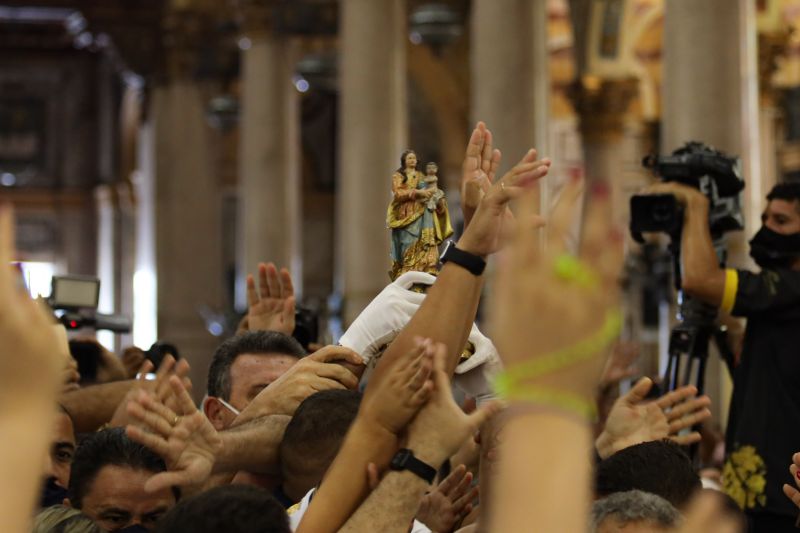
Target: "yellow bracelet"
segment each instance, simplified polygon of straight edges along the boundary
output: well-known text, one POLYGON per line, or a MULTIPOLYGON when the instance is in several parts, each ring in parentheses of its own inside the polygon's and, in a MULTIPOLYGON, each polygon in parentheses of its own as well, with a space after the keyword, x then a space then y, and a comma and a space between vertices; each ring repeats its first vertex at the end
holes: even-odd
POLYGON ((620 312, 615 310, 608 313, 604 324, 600 330, 589 338, 582 341, 571 347, 531 360, 523 362, 508 368, 494 379, 494 388, 497 394, 502 397, 508 397, 520 382, 524 380, 532 379, 590 358, 608 346, 616 337, 619 333, 622 321, 620 312))
POLYGON ((597 408, 594 402, 587 400, 576 394, 555 389, 543 387, 525 387, 527 388, 514 390, 506 399, 510 401, 522 402, 528 404, 553 408, 575 415, 584 420, 593 421, 597 419, 597 408))
POLYGON ((575 257, 565 253, 558 256, 554 262, 554 271, 557 277, 569 282, 572 282, 583 288, 594 289, 599 285, 598 277, 592 269, 575 257))

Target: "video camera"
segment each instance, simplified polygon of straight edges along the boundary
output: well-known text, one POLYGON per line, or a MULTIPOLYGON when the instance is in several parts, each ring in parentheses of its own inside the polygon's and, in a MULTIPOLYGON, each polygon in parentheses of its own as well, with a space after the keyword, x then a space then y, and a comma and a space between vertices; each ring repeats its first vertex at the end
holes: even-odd
MULTIPOLYGON (((652 170, 665 182, 677 182, 700 190, 709 200, 709 223, 712 239, 716 240, 728 231, 743 229, 744 223, 739 196, 745 185, 741 175, 741 164, 739 158, 730 156, 698 142, 689 142, 669 156, 646 156, 642 165, 652 170)), ((630 199, 631 214, 630 231, 636 242, 643 243, 642 232, 660 232, 679 238, 683 222, 683 209, 672 194, 662 195, 635 195, 630 199)))
POLYGON ((131 331, 131 320, 125 316, 109 314, 98 313, 97 308, 99 300, 100 280, 94 277, 82 276, 53 276, 51 294, 47 301, 49 305, 53 310, 58 321, 69 330, 73 330, 88 327, 97 330, 109 330, 116 333, 127 333, 131 331))

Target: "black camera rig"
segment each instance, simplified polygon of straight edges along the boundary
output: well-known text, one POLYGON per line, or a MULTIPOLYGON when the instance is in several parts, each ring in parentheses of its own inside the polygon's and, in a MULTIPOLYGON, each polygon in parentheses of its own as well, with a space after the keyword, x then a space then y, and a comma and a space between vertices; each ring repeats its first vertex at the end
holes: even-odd
MULTIPOLYGON (((630 230, 634 240, 644 244, 643 233, 665 233, 671 238, 668 249, 672 256, 675 288, 678 292, 678 323, 672 330, 668 347, 669 358, 663 384, 669 391, 694 381, 700 391, 704 390, 704 375, 709 343, 713 337, 730 370, 732 368, 732 355, 725 342, 726 330, 716 325, 717 309, 686 294, 682 291, 680 249, 684 215, 684 209, 672 194, 660 195, 634 195, 630 202, 631 213, 630 230), (681 379, 681 358, 688 358, 684 374, 681 379), (691 375, 697 372, 693 381, 691 375)), ((714 248, 721 266, 725 264, 727 257, 724 236, 727 232, 744 229, 740 195, 745 185, 741 175, 740 158, 732 157, 698 142, 689 142, 668 156, 646 156, 642 165, 652 170, 663 182, 677 182, 700 190, 709 199, 709 227, 714 248)))

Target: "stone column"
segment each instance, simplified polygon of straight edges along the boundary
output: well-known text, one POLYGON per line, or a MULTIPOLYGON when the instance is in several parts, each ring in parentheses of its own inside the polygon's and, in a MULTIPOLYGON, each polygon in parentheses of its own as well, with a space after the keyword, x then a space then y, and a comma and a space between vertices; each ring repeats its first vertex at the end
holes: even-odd
POLYGON ((258 262, 272 261, 290 269, 296 290, 302 290, 302 237, 299 117, 299 96, 292 82, 294 64, 292 50, 286 39, 272 33, 269 27, 269 2, 262 0, 243 3, 242 9, 246 23, 241 55, 241 82, 239 180, 237 299, 244 294, 244 276, 248 273, 255 273, 258 262))
POLYGON ((536 147, 543 156, 547 154, 549 107, 549 82, 547 42, 547 3, 543 0, 475 0, 472 7, 471 22, 471 65, 472 121, 484 120, 494 134, 495 144, 503 153, 501 173, 515 165, 530 147, 536 147))
POLYGON ((348 325, 381 289, 389 283, 389 231, 386 227, 386 211, 391 198, 391 176, 407 143, 406 58, 406 13, 404 0, 343 0, 340 6, 340 161, 337 197, 337 287, 344 298, 344 320, 348 325))
POLYGON ((638 91, 638 80, 634 78, 611 80, 587 75, 574 82, 570 89, 569 94, 579 118, 580 129, 583 142, 585 171, 588 182, 605 182, 610 187, 615 222, 625 228, 628 221, 628 200, 623 179, 623 156, 621 148, 625 131, 625 120, 628 108, 638 91))
MULTIPOLYGON (((742 158, 744 179, 749 186, 759 182, 760 166, 758 157, 759 127, 758 121, 756 43, 754 3, 747 0, 680 0, 666 3, 665 11, 664 50, 664 76, 662 118, 662 152, 667 153, 689 140, 701 141, 742 158)), ((716 403, 711 409, 722 423, 726 422, 730 384, 726 371, 716 355, 711 355, 706 374, 707 390, 716 403)), ((745 266, 747 257, 746 241, 743 233, 729 239, 730 261, 737 266, 745 266)), ((744 195, 746 220, 752 219, 750 212, 758 207, 750 204, 747 190, 744 195)), ((747 227, 748 234, 757 228, 747 227)))
POLYGON ((194 395, 202 398, 208 365, 213 351, 221 340, 210 333, 200 313, 200 309, 220 310, 222 301, 223 281, 221 250, 221 189, 219 181, 212 171, 211 145, 205 117, 206 102, 199 85, 191 76, 197 46, 203 36, 196 30, 202 26, 191 12, 175 11, 168 18, 170 35, 167 61, 169 66, 167 81, 153 90, 150 116, 154 125, 155 159, 155 203, 156 267, 158 319, 158 338, 175 344, 192 366, 191 379, 196 384, 194 395))

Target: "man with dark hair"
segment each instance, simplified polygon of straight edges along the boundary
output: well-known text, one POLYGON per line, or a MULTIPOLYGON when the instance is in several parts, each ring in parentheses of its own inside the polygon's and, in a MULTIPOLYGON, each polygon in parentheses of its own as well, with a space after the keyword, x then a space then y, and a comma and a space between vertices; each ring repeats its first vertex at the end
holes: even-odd
POLYGON ((290 533, 286 512, 280 504, 264 490, 253 487, 240 485, 227 485, 210 490, 182 501, 164 516, 155 530, 160 533, 290 533))
POLYGON ((62 406, 58 405, 58 410, 52 442, 45 461, 45 473, 44 480, 45 484, 42 497, 41 506, 46 507, 63 504, 64 500, 67 496, 67 489, 69 485, 71 466, 76 447, 76 441, 73 423, 69 414, 62 406))
POLYGON ((601 498, 615 493, 636 490, 652 493, 662 497, 678 509, 683 509, 695 493, 702 488, 701 482, 689 458, 679 446, 667 440, 646 442, 625 448, 599 463, 596 472, 595 490, 597 497, 601 498))
POLYGON ((785 462, 794 452, 800 437, 800 361, 797 345, 800 338, 800 183, 784 183, 775 186, 767 197, 768 202, 762 216, 762 226, 750 242, 750 254, 761 269, 757 274, 746 270, 722 269, 713 248, 709 228, 709 202, 705 195, 693 188, 674 183, 663 183, 650 188, 654 193, 671 193, 685 206, 682 245, 683 288, 686 293, 736 316, 748 318, 740 359, 734 371, 734 386, 726 435, 726 463, 723 470, 723 489, 747 512, 751 532, 777 533, 794 531, 796 509, 783 493, 782 484, 791 482, 785 462))
POLYGON ((137 527, 146 531, 152 529, 161 516, 174 506, 178 498, 178 489, 164 489, 153 493, 145 491, 145 484, 152 475, 167 470, 164 461, 152 451, 127 437, 123 428, 101 430, 89 436, 82 442, 76 451, 72 466, 67 504, 82 511, 108 532, 130 527, 137 527))
POLYGON ((325 472, 334 459, 349 428, 358 412, 362 395, 358 392, 347 390, 330 390, 316 393, 305 399, 300 405, 286 428, 279 450, 283 484, 273 494, 287 508, 300 501, 307 492, 319 484, 325 472))
POLYGON ((591 533, 615 533, 623 531, 627 533, 648 533, 672 531, 680 522, 680 513, 665 499, 654 494, 637 490, 618 492, 594 502, 591 512, 591 533))
POLYGON ((293 337, 274 331, 252 331, 237 335, 223 342, 214 353, 208 374, 207 392, 208 396, 203 406, 206 415, 218 431, 229 427, 238 414, 264 389, 283 374, 307 353, 293 337))

